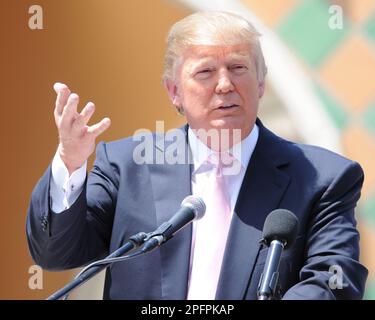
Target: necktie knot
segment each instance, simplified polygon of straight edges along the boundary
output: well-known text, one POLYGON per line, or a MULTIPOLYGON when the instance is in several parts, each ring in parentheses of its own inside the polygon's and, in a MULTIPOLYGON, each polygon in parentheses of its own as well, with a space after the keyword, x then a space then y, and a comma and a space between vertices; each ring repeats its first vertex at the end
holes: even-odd
POLYGON ((214 166, 223 167, 229 166, 232 165, 235 159, 234 158, 229 152, 214 152, 208 157, 207 161, 214 166))
POLYGON ((231 170, 228 170, 234 167, 234 164, 238 164, 235 158, 228 152, 214 152, 207 158, 207 162, 213 166, 216 170, 216 174, 219 176, 224 175, 229 173, 230 175, 231 170))

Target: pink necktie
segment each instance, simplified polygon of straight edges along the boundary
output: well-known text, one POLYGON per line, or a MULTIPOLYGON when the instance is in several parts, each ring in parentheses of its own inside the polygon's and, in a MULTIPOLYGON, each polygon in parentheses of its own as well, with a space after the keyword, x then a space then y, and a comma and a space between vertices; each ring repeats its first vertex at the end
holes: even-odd
POLYGON ((203 197, 206 204, 206 213, 204 217, 196 223, 195 245, 189 285, 188 296, 188 300, 200 300, 204 299, 211 300, 215 299, 216 291, 219 278, 228 233, 230 225, 231 215, 228 193, 225 187, 225 182, 223 174, 223 163, 228 166, 228 156, 230 161, 234 159, 228 153, 224 154, 214 153, 206 160, 214 167, 210 173, 209 184, 204 191, 203 197))

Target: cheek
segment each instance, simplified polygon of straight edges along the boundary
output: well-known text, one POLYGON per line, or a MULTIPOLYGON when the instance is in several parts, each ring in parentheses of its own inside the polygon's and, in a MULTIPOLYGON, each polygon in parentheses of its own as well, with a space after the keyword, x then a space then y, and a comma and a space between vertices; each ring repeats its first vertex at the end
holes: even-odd
POLYGON ((196 82, 187 81, 184 86, 183 88, 183 92, 182 96, 185 104, 186 104, 186 107, 194 107, 201 106, 206 104, 210 101, 211 93, 210 95, 211 90, 210 86, 194 83, 196 82))
POLYGON ((254 105, 252 104, 257 104, 259 99, 259 86, 257 81, 253 79, 249 80, 251 81, 246 81, 238 83, 237 88, 242 98, 245 102, 247 104, 254 105))

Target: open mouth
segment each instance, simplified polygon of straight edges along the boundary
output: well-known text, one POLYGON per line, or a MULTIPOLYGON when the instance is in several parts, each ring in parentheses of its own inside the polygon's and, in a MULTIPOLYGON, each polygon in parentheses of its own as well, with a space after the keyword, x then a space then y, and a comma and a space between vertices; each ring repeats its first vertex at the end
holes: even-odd
POLYGON ((219 107, 218 109, 224 110, 225 109, 230 109, 238 107, 240 105, 234 104, 227 104, 229 105, 224 105, 219 107))

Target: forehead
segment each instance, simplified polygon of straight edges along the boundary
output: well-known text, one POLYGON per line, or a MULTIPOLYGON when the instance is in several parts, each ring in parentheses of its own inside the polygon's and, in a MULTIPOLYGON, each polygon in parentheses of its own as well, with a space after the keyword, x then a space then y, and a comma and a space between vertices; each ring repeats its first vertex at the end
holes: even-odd
POLYGON ((247 61, 251 64, 254 64, 254 57, 253 59, 251 48, 249 44, 243 43, 244 44, 228 45, 192 45, 185 49, 179 58, 175 61, 174 68, 175 76, 177 80, 182 74, 190 74, 197 68, 206 63, 209 63, 213 61, 225 62, 233 60, 247 61))
POLYGON ((182 56, 183 60, 195 60, 195 61, 212 59, 235 58, 248 58, 251 56, 249 44, 238 44, 236 45, 193 45, 188 47, 184 52, 182 56))
POLYGON ((239 44, 237 45, 192 45, 186 49, 181 57, 181 62, 186 63, 198 63, 211 60, 234 59, 247 59, 251 58, 250 48, 249 44, 239 44))

